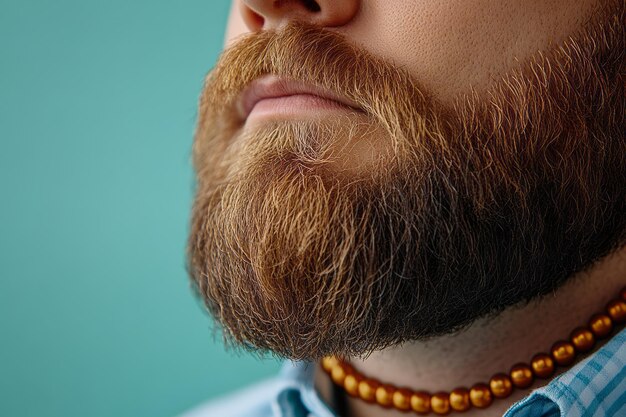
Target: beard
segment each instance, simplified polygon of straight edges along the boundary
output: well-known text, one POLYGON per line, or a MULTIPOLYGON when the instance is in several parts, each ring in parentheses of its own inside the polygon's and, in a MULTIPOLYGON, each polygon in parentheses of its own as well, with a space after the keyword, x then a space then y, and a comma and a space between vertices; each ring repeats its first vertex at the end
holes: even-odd
POLYGON ((624 245, 626 225, 626 163, 624 85, 624 3, 617 0, 606 5, 582 30, 562 43, 532 57, 491 84, 486 92, 459 95, 453 105, 442 105, 401 68, 361 50, 334 32, 296 22, 279 31, 258 32, 242 38, 224 53, 207 78, 201 98, 193 151, 197 185, 188 246, 188 269, 195 288, 221 329, 227 346, 294 359, 316 360, 326 355, 362 356, 406 341, 426 339, 458 331, 476 320, 554 291, 576 273, 624 245), (347 97, 363 110, 316 120, 281 120, 250 127, 235 116, 235 97, 255 78, 270 73, 313 84, 347 97))

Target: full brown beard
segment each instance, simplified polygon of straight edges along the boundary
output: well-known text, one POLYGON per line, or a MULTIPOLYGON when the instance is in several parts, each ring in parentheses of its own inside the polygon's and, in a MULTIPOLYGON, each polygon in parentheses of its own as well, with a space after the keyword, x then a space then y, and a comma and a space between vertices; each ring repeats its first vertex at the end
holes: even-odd
POLYGON ((536 55, 495 82, 486 93, 461 95, 453 106, 445 107, 428 95, 406 71, 369 54, 332 32, 296 22, 279 32, 259 32, 244 37, 225 52, 207 79, 202 96, 193 153, 198 182, 188 247, 189 271, 197 290, 224 331, 226 345, 297 359, 317 359, 328 353, 357 356, 410 340, 418 340, 453 332, 482 317, 553 291, 576 273, 624 244, 626 223, 624 114, 624 2, 609 2, 580 32, 560 45, 536 55), (322 86, 356 101, 364 112, 339 114, 326 120, 280 121, 246 129, 235 116, 233 101, 247 83, 267 72, 322 86), (354 164, 355 147, 368 157, 354 164))

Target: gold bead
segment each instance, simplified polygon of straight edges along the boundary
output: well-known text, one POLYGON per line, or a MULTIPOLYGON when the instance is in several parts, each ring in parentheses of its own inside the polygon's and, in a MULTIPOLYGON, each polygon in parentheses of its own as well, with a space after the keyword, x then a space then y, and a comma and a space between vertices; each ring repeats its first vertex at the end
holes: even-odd
POLYGON ((331 378, 337 385, 342 386, 347 375, 346 368, 344 364, 340 363, 338 365, 334 366, 331 370, 331 378))
POLYGON ((574 346, 569 342, 563 341, 559 341, 554 344, 551 349, 551 353, 554 360, 558 365, 565 366, 570 364, 574 361, 576 354, 574 346))
POLYGON ((421 391, 413 392, 410 399, 411 409, 418 413, 429 413, 431 410, 431 397, 428 393, 421 391))
POLYGON ((405 411, 411 408, 410 400, 412 391, 404 388, 398 388, 393 394, 392 401, 395 408, 405 411))
POLYGON ((493 402, 493 398, 490 390, 488 385, 481 383, 473 385, 469 393, 470 400, 473 405, 478 408, 485 408, 489 406, 493 402))
POLYGON ((344 380, 343 386, 347 393, 355 398, 359 395, 358 390, 359 382, 363 379, 360 375, 353 373, 349 373, 351 374, 347 374, 344 380))
POLYGON ((570 340, 578 352, 586 352, 592 349, 595 343, 595 338, 592 332, 588 329, 583 327, 579 327, 572 332, 570 336, 570 340))
POLYGON ((380 384, 379 382, 373 379, 366 378, 360 381, 358 385, 358 393, 360 398, 367 402, 371 403, 376 401, 376 391, 380 384))
POLYGON ((375 394, 377 404, 387 408, 393 404, 393 396, 395 389, 392 385, 386 384, 382 384, 377 387, 375 394))
POLYGON ((471 406, 469 395, 469 390, 465 388, 460 387, 453 390, 450 394, 449 399, 450 403, 450 407, 454 410, 459 411, 464 411, 468 410, 471 406))
POLYGON ((333 367, 339 364, 339 360, 334 356, 324 356, 322 360, 322 366, 323 368, 326 372, 330 373, 333 367))
POLYGON ((533 372, 536 377, 543 378, 547 378, 552 375, 555 369, 554 361, 550 355, 543 353, 539 353, 534 356, 531 360, 531 365, 533 372))
POLYGON ((432 395, 431 400, 431 410, 437 414, 444 415, 450 413, 450 407, 449 394, 445 392, 439 392, 432 395))
POLYGON ((606 308, 609 316, 615 323, 620 324, 626 321, 626 301, 617 299, 608 303, 606 308))
POLYGON ((534 376, 532 370, 529 365, 521 363, 515 365, 511 368, 510 375, 511 380, 514 386, 520 388, 526 388, 532 385, 534 381, 534 376))
POLYGON ((490 388, 493 395, 497 398, 506 398, 511 394, 512 390, 512 383, 508 375, 501 373, 493 375, 489 383, 490 388))
POLYGON ((597 338, 602 338, 607 336, 611 332, 613 328, 613 324, 610 317, 606 315, 602 314, 596 314, 590 319, 589 326, 591 330, 597 338))

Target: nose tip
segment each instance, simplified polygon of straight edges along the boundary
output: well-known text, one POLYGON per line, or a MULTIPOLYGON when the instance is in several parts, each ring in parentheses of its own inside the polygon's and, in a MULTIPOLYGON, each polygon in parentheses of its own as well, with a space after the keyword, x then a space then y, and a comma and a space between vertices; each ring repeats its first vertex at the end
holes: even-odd
POLYGON ((358 12, 360 0, 240 0, 240 13, 247 27, 252 31, 256 31, 280 28, 293 20, 301 20, 308 23, 324 27, 335 27, 344 25, 351 21, 358 12))

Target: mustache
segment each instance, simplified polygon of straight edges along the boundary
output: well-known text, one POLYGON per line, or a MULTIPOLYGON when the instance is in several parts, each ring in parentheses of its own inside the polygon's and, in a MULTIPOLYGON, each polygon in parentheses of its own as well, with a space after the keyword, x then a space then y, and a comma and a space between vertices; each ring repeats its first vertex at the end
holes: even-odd
POLYGON ((314 85, 354 102, 367 114, 377 119, 391 129, 395 121, 409 122, 413 126, 420 126, 436 107, 434 101, 407 71, 368 52, 335 32, 295 20, 278 31, 262 31, 245 35, 223 52, 213 70, 207 75, 199 106, 199 117, 214 120, 234 117, 236 99, 250 82, 264 75, 271 74, 314 85), (393 108, 384 104, 394 102, 393 108))

